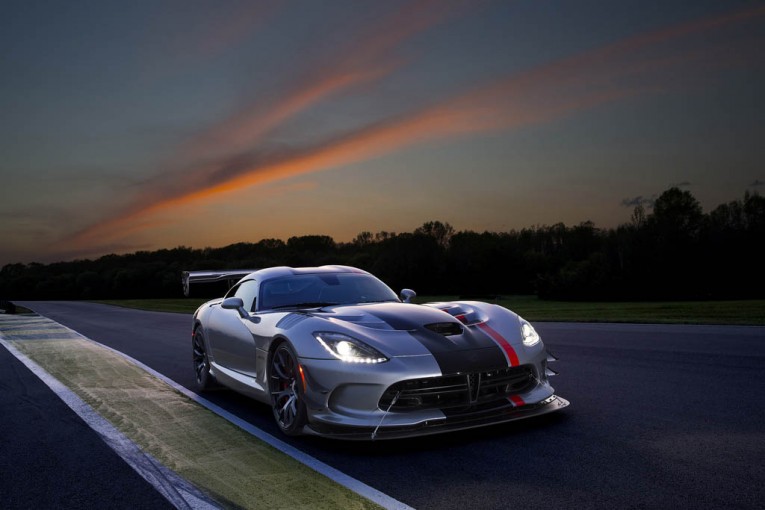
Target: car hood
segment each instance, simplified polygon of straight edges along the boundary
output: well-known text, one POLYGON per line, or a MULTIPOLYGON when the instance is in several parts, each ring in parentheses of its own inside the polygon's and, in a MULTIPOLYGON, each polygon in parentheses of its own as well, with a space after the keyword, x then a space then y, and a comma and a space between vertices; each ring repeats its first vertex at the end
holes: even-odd
POLYGON ((479 327, 466 326, 445 311, 427 306, 403 303, 379 303, 328 307, 310 313, 310 315, 328 320, 337 326, 359 336, 388 356, 409 356, 419 354, 432 354, 437 360, 444 374, 478 370, 489 370, 508 366, 506 358, 495 340, 479 327))

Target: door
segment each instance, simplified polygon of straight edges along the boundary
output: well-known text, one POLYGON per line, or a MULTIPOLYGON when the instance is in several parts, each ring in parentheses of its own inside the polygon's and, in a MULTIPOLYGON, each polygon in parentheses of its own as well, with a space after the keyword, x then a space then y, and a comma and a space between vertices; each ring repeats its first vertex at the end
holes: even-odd
MULTIPOLYGON (((256 344, 254 338, 247 325, 251 318, 243 318, 238 310, 224 309, 220 306, 215 306, 211 312, 208 327, 208 334, 214 362, 226 368, 255 378, 257 371, 257 365, 256 344)), ((228 296, 240 297, 244 304, 244 310, 250 314, 254 310, 257 291, 257 281, 249 280, 240 284, 229 292, 228 296)))

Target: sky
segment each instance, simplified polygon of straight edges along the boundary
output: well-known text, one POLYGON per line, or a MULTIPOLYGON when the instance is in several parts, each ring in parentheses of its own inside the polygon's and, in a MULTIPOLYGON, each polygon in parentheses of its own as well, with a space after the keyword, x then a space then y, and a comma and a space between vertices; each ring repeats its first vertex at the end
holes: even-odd
POLYGON ((561 222, 572 226, 588 220, 605 229, 628 222, 634 205, 649 202, 672 185, 690 191, 707 211, 765 187, 765 1, 676 0, 294 1, 64 1, 3 0, 0 13, 0 264, 60 261, 181 246, 200 248, 304 235, 328 235, 342 243, 365 231, 410 232, 427 221, 449 222, 456 230, 505 231, 561 222))

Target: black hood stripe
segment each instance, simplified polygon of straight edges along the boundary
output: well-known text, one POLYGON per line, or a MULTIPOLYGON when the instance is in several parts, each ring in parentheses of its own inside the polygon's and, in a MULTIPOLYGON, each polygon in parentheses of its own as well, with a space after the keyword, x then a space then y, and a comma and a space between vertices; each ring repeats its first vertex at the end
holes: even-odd
POLYGON ((463 334, 446 336, 434 332, 406 317, 399 314, 377 309, 369 309, 368 313, 383 321, 395 329, 407 331, 425 347, 434 357, 443 375, 495 370, 507 367, 508 362, 502 348, 490 337, 472 328, 463 328, 463 334))
MULTIPOLYGON (((461 348, 454 346, 444 350, 444 343, 450 343, 445 337, 433 332, 418 329, 409 333, 430 351, 437 363, 443 375, 451 375, 456 374, 488 371, 506 367, 507 363, 502 350, 493 344, 482 348, 461 348)), ((466 330, 463 336, 472 336, 471 332, 466 330)))

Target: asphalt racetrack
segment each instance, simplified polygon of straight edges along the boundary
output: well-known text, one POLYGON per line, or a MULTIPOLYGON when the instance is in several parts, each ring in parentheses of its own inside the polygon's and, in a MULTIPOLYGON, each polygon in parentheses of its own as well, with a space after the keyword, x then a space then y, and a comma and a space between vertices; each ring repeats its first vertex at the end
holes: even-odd
MULTIPOLYGON (((315 438, 286 438, 288 443, 402 502, 419 509, 498 508, 763 508, 765 497, 765 327, 680 326, 540 323, 535 325, 549 349, 561 360, 552 367, 562 373, 552 380, 558 394, 571 401, 571 406, 559 413, 488 428, 408 440, 368 443, 351 443, 315 438)), ((186 387, 194 389, 191 365, 191 316, 138 311, 82 302, 30 302, 22 304, 96 341, 128 354, 186 387)), ((226 390, 205 394, 208 399, 275 436, 280 436, 268 407, 226 390)), ((3 351, 3 367, 12 367, 17 376, 4 384, 3 407, 22 405, 30 399, 46 398, 44 391, 13 400, 12 390, 22 393, 35 386, 25 368, 9 361, 3 351)), ((53 404, 44 404, 54 426, 71 418, 53 404)), ((14 466, 18 472, 34 476, 34 466, 14 466)), ((83 430, 81 442, 93 441, 93 436, 83 430)), ((78 445, 69 437, 67 447, 76 451, 78 445)), ((154 508, 150 495, 141 507, 154 508)), ((18 441, 36 441, 28 434, 18 441)), ((167 503, 158 496, 157 509, 167 503)), ((82 476, 97 485, 97 477, 82 476)), ((5 416, 1 420, 3 427, 10 427, 5 416)))

